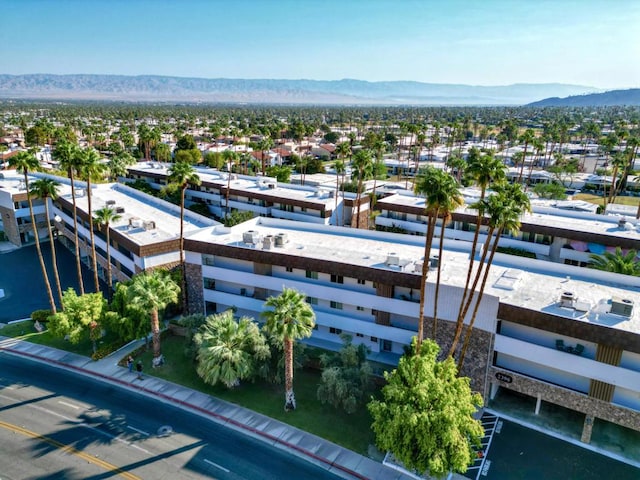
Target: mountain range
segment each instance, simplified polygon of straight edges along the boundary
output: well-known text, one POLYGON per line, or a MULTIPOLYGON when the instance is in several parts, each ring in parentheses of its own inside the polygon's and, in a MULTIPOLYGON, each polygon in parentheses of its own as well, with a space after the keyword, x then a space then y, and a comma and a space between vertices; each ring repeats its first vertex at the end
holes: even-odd
POLYGON ((640 106, 640 89, 628 89, 624 90, 614 90, 606 92, 593 94, 576 95, 563 98, 554 97, 531 103, 529 106, 542 107, 585 107, 592 106, 596 107, 603 106, 640 106))
POLYGON ((314 80, 195 78, 145 75, 137 76, 80 74, 66 75, 40 74, 12 75, 0 74, 0 98, 27 99, 139 101, 150 102, 239 103, 264 104, 391 105, 521 105, 547 98, 594 93, 602 90, 588 86, 561 84, 517 84, 502 86, 476 86, 460 84, 442 84, 407 81, 395 81, 373 82, 349 79, 326 81, 314 80))

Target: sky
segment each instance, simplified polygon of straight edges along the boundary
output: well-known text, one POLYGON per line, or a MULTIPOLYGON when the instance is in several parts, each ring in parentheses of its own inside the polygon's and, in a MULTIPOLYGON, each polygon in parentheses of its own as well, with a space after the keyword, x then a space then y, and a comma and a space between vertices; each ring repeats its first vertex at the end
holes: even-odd
POLYGON ((55 74, 88 73, 92 74, 153 75, 213 78, 258 78, 336 80, 347 78, 371 81, 410 80, 423 82, 477 85, 506 85, 516 83, 564 83, 608 89, 640 87, 640 0, 216 0, 0 0, 4 19, 0 25, 0 74, 50 73, 55 74))

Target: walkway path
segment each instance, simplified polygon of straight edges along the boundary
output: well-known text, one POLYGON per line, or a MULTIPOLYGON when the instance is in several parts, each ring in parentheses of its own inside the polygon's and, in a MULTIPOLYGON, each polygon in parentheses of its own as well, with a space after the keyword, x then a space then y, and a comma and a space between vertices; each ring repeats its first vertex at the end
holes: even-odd
POLYGON ((136 381, 136 373, 130 373, 128 369, 117 365, 118 360, 139 347, 142 341, 133 342, 107 357, 98 361, 93 361, 83 356, 52 348, 15 339, 0 336, 0 350, 5 352, 73 371, 80 374, 96 377, 100 379, 173 404, 250 435, 278 447, 284 448, 346 479, 407 480, 417 477, 404 474, 394 469, 313 435, 263 415, 159 378, 146 375, 143 382, 136 381))

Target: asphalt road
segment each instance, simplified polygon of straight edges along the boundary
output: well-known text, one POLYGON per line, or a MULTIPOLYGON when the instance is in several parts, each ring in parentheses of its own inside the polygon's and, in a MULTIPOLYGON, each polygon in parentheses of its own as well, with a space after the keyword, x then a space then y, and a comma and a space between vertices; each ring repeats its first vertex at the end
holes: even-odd
POLYGON ((288 453, 201 417, 127 390, 104 384, 76 374, 0 353, 0 476, 1 480, 103 479, 112 478, 143 479, 201 479, 205 478, 228 479, 334 479, 339 478, 322 468, 288 453))

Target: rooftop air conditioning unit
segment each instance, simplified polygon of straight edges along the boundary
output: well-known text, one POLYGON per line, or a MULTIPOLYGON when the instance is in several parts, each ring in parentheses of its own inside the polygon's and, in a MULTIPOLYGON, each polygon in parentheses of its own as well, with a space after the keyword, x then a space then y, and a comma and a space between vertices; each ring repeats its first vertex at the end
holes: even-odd
POLYGON ((85 189, 77 188, 75 190, 75 195, 78 197, 84 197, 85 193, 85 189))
POLYGON ((249 230, 243 233, 243 243, 256 245, 259 241, 259 232, 258 232, 254 230, 249 230))
POLYGON ((414 265, 414 273, 422 273, 423 265, 424 267, 424 262, 415 262, 414 265))
POLYGON ((432 255, 434 256, 430 257, 430 268, 434 268, 434 269, 438 268, 440 262, 439 255, 432 255))
POLYGON ((125 213, 125 208, 123 207, 116 207, 116 213, 120 214, 125 213))
POLYGON ((573 308, 576 298, 574 293, 570 291, 563 291, 560 297, 560 306, 563 307, 569 308, 573 308))
POLYGON ((268 235, 263 238, 263 249, 268 250, 270 250, 275 244, 275 237, 272 235, 268 235))
POLYGON ((394 252, 387 254, 386 265, 393 266, 398 266, 400 262, 400 257, 394 252))
POLYGON ((155 230, 156 228, 156 226, 155 221, 146 221, 142 223, 145 230, 155 230))
POLYGON ((116 202, 114 201, 116 200, 107 200, 105 203, 106 206, 114 206, 116 202))
POLYGON ((275 184, 277 183, 269 183, 267 184, 269 189, 275 189, 277 185, 275 184))
POLYGON ((625 217, 621 217, 618 221, 618 227, 622 229, 624 229, 626 225, 626 219, 625 217))
POLYGON ((129 221, 129 225, 134 228, 140 228, 143 226, 143 222, 141 219, 137 218, 130 218, 129 221))
POLYGON ((631 317, 633 313, 633 309, 634 303, 632 300, 615 297, 612 300, 610 313, 620 315, 627 317, 631 317))
POLYGON ((288 244, 288 237, 286 233, 278 233, 275 238, 275 246, 279 247, 283 247, 287 242, 288 244))

